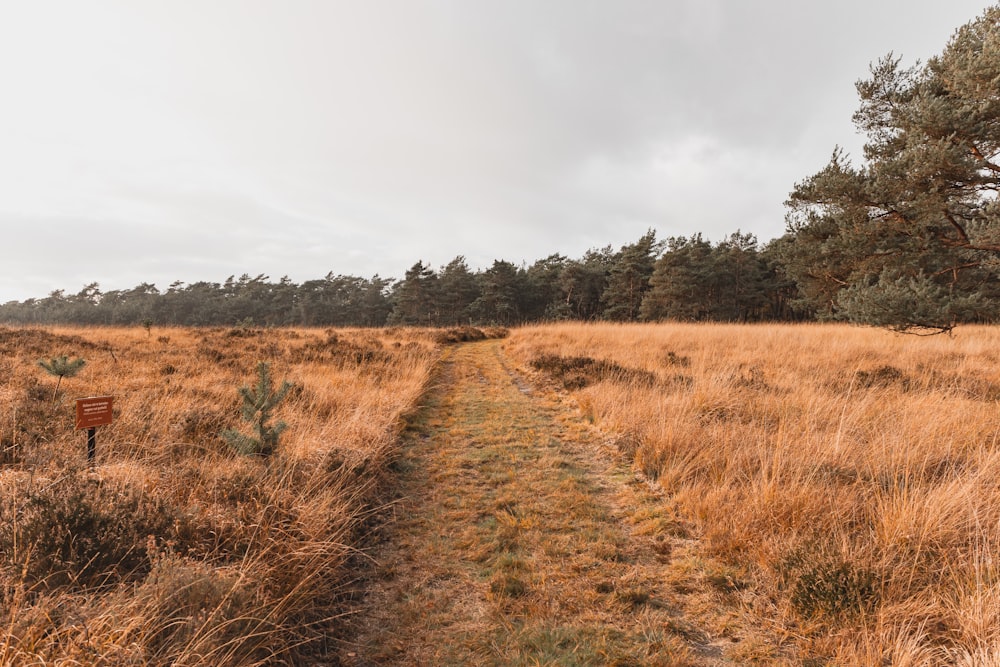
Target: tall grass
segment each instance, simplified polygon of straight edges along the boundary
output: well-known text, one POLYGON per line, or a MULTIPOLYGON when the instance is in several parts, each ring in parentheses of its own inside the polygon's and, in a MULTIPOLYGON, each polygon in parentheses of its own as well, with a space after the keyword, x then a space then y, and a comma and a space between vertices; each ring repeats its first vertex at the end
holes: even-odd
POLYGON ((211 329, 0 329, 0 613, 0 664, 148 664, 207 665, 309 664, 328 649, 327 637, 335 637, 352 556, 372 507, 403 416, 421 396, 439 351, 431 332, 211 329), (218 436, 224 428, 240 429, 238 386, 253 383, 257 361, 270 361, 274 378, 296 383, 275 416, 288 424, 277 454, 267 459, 238 456, 218 436), (73 430, 73 398, 103 393, 115 396, 115 422, 98 430, 97 466, 87 469, 84 434, 73 430), (36 360, 62 354, 83 357, 88 362, 79 375, 63 382, 53 400, 53 380, 38 369, 36 360))
POLYGON ((565 324, 516 329, 506 347, 526 365, 533 365, 572 391, 585 415, 608 432, 640 471, 659 482, 697 527, 707 553, 732 565, 753 585, 741 598, 746 614, 794 639, 801 656, 821 656, 839 664, 982 665, 1000 662, 1000 405, 1000 329, 965 326, 952 337, 916 338, 877 330, 829 325, 599 325, 565 324), (590 358, 576 375, 566 375, 572 358, 590 358))

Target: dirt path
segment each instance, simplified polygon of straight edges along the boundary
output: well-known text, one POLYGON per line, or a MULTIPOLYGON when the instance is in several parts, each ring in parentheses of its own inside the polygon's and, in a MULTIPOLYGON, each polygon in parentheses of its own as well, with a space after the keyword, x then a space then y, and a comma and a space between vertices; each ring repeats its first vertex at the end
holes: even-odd
POLYGON ((338 658, 346 666, 379 665, 726 665, 721 656, 728 639, 713 638, 691 621, 690 609, 710 604, 719 593, 705 590, 684 526, 672 516, 662 498, 611 457, 579 415, 544 392, 533 392, 506 364, 499 341, 456 346, 447 353, 436 388, 407 431, 398 473, 400 499, 373 555, 377 564, 370 580, 361 583, 369 592, 350 622, 354 642, 343 647, 338 658))

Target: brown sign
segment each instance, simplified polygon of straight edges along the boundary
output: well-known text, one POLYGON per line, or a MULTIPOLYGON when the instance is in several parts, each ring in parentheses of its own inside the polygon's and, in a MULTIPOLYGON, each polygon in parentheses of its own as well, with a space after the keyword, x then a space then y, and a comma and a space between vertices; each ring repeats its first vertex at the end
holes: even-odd
POLYGON ((77 399, 76 404, 76 429, 91 428, 112 423, 112 412, 113 396, 100 396, 77 399))

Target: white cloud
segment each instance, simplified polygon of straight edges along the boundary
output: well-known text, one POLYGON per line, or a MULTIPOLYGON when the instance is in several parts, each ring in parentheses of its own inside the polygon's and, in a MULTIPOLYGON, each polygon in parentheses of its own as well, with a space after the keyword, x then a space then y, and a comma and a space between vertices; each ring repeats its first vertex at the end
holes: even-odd
POLYGON ((892 49, 910 61, 938 53, 953 30, 988 6, 982 1, 849 0, 828 5, 777 0, 595 1, 375 0, 368 2, 234 0, 153 2, 38 0, 0 5, 0 226, 8 239, 0 248, 0 302, 99 280, 107 290, 144 282, 220 280, 233 273, 284 275, 302 280, 332 272, 399 276, 419 258, 438 266, 463 253, 477 267, 499 258, 529 262, 557 251, 576 257, 589 247, 630 243, 652 225, 664 236, 702 232, 714 239, 740 228, 766 240, 783 230, 783 202, 794 183, 823 166, 835 144, 859 148, 849 117, 856 103, 852 83, 866 74, 867 64, 892 49))

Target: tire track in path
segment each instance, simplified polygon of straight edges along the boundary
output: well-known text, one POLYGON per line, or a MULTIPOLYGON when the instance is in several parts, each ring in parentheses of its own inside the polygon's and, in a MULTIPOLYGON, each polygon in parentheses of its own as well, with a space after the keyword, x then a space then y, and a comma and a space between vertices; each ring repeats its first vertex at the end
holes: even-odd
POLYGON ((348 622, 351 639, 339 652, 340 663, 350 667, 407 665, 724 665, 722 644, 685 616, 686 596, 700 594, 677 581, 677 559, 689 558, 691 540, 660 498, 625 465, 612 460, 577 414, 543 393, 533 392, 506 367, 499 340, 457 346, 446 352, 435 387, 408 426, 395 471, 400 496, 372 554, 376 564, 369 579, 361 583, 367 592, 348 622))

